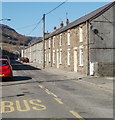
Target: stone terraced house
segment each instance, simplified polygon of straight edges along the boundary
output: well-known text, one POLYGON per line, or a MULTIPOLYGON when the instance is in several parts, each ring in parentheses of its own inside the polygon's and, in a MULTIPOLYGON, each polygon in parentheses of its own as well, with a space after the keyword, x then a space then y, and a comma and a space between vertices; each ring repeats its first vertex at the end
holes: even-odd
POLYGON ((28 57, 30 62, 35 62, 42 65, 43 63, 43 46, 42 37, 38 37, 40 38, 37 38, 31 41, 28 45, 28 46, 23 52, 24 55, 22 56, 28 57))
MULTIPOLYGON (((45 37, 45 67, 53 67, 61 69, 68 71, 72 71, 80 73, 89 75, 102 76, 111 76, 115 73, 115 69, 114 65, 115 65, 113 57, 114 55, 113 50, 115 49, 114 38, 114 33, 115 21, 114 17, 115 6, 115 2, 112 2, 108 4, 84 16, 78 19, 73 22, 69 23, 67 18, 67 21, 65 27, 62 21, 59 28, 57 30, 55 26, 54 32, 51 33, 45 37)), ((36 57, 33 57, 33 59, 36 59, 37 55, 36 57)), ((38 55, 38 53, 35 54, 38 55)))

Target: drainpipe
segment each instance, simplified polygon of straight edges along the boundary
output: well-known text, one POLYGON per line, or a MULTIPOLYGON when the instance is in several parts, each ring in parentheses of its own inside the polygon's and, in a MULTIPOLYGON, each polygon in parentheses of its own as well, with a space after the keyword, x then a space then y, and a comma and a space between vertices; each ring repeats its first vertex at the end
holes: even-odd
POLYGON ((90 22, 86 21, 86 34, 87 46, 87 69, 86 74, 89 75, 90 74, 89 70, 90 72, 90 63, 89 65, 90 59, 90 55, 89 57, 90 53, 89 42, 90 37, 89 39, 89 23, 90 22))

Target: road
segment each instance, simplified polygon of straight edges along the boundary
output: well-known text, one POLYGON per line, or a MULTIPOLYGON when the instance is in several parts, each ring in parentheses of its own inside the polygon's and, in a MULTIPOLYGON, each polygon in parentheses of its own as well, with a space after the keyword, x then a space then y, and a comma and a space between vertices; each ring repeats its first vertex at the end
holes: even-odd
POLYGON ((78 118, 78 120, 86 120, 89 118, 105 118, 112 118, 113 116, 113 98, 112 94, 108 92, 87 84, 80 82, 76 79, 77 80, 71 80, 66 78, 66 77, 49 73, 37 68, 31 66, 27 64, 23 64, 18 62, 15 62, 12 64, 13 68, 14 77, 12 81, 5 81, 1 82, 2 90, 2 96, 1 98, 2 100, 0 104, 0 111, 2 115, 2 118, 78 118))

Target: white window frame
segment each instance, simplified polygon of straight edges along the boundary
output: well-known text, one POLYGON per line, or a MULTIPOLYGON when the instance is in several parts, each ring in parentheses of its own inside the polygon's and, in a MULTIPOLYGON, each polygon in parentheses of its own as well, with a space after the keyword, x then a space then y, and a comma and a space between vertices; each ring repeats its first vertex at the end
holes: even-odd
POLYGON ((53 36, 53 38, 52 43, 54 49, 55 46, 55 36, 53 36))
POLYGON ((55 50, 53 50, 53 64, 55 64, 55 50))
POLYGON ((62 34, 60 34, 60 46, 62 46, 62 34))
POLYGON ((70 57, 71 53, 70 55, 70 49, 67 49, 67 65, 70 65, 70 57))
POLYGON ((45 63, 47 61, 46 58, 46 52, 45 55, 45 63))
POLYGON ((67 44, 70 45, 70 30, 68 30, 67 35, 67 44))
POLYGON ((47 66, 49 63, 49 57, 48 52, 46 58, 47 56, 47 66))
POLYGON ((80 46, 79 49, 79 66, 83 66, 84 65, 83 62, 84 57, 83 46, 80 46))
POLYGON ((60 60, 59 64, 62 64, 62 49, 60 49, 60 56, 59 60, 60 60))
POLYGON ((51 58, 50 53, 49 51, 49 62, 51 62, 51 58))
POLYGON ((83 42, 83 28, 81 27, 79 27, 79 42, 83 42))
POLYGON ((49 39, 49 49, 51 46, 51 39, 49 39))

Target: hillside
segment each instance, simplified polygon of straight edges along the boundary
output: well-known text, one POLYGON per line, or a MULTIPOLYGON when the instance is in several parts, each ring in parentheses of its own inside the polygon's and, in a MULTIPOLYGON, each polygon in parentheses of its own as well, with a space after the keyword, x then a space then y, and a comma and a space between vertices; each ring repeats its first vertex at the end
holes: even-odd
POLYGON ((32 37, 30 37, 22 35, 18 33, 12 28, 6 25, 0 24, 0 46, 2 46, 2 49, 12 52, 12 51, 16 51, 17 49, 19 52, 21 48, 22 49, 25 45, 26 47, 30 41, 36 38, 32 37))

